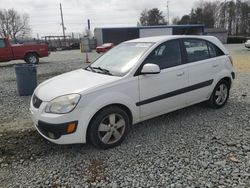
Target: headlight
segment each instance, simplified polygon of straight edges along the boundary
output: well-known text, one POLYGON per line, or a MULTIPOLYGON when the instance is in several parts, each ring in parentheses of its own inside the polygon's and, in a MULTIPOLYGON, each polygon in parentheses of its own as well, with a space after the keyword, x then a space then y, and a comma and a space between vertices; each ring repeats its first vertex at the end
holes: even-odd
POLYGON ((70 95, 66 95, 58 97, 52 100, 48 103, 46 107, 45 112, 49 113, 62 114, 68 113, 72 111, 75 108, 79 101, 81 96, 78 94, 68 94, 70 95))

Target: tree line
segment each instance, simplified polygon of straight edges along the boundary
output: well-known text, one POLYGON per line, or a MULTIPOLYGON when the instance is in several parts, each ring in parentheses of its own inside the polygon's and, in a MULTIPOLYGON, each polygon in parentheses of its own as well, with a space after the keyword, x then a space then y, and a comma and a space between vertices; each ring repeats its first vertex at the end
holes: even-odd
MULTIPOLYGON (((214 1, 208 1, 200 0, 195 3, 189 14, 184 15, 180 18, 176 17, 172 19, 172 24, 180 25, 183 24, 204 24, 208 28, 220 28, 228 30, 228 35, 235 35, 250 36, 250 0, 236 0, 214 1)), ((144 10, 141 14, 140 19, 138 25, 148 26, 151 25, 163 25, 161 24, 168 25, 163 15, 162 11, 156 8, 149 10, 144 10), (161 20, 155 21, 158 17, 161 20)))

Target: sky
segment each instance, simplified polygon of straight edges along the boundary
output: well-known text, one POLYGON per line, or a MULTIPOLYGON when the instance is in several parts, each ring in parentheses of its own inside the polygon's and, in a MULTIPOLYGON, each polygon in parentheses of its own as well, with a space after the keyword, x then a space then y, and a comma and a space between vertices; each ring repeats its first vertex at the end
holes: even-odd
MULTIPOLYGON (((25 13, 29 14, 30 20, 30 25, 32 29, 32 36, 36 38, 37 34, 41 37, 47 35, 62 35, 61 19, 60 14, 60 2, 62 6, 64 20, 64 24, 66 28, 66 34, 77 33, 83 33, 87 27, 87 19, 90 19, 91 23, 91 27, 92 31, 96 27, 113 27, 132 26, 136 26, 143 9, 158 8, 162 11, 166 19, 167 17, 167 0, 0 0, 0 8, 13 8, 22 14, 25 13)), ((174 17, 178 16, 181 18, 184 14, 188 14, 197 0, 169 0, 169 11, 170 21, 174 17)))

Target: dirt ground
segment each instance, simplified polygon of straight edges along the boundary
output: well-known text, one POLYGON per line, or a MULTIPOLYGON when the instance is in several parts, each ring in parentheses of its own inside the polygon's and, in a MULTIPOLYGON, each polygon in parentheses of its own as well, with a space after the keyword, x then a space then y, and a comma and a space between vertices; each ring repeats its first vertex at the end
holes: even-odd
POLYGON ((250 49, 245 48, 244 45, 245 44, 226 44, 225 46, 229 51, 233 58, 234 64, 235 69, 246 71, 250 71, 250 49))

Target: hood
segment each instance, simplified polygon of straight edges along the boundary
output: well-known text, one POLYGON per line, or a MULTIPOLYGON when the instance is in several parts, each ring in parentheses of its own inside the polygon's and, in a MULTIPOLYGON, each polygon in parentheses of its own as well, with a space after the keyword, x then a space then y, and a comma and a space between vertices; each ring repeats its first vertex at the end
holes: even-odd
POLYGON ((76 93, 80 93, 87 90, 112 82, 116 80, 120 79, 120 77, 106 75, 104 74, 100 74, 88 71, 83 69, 79 69, 74 71, 63 74, 50 79, 40 84, 35 91, 35 93, 41 100, 46 101, 50 101, 56 97, 68 94, 76 93))

